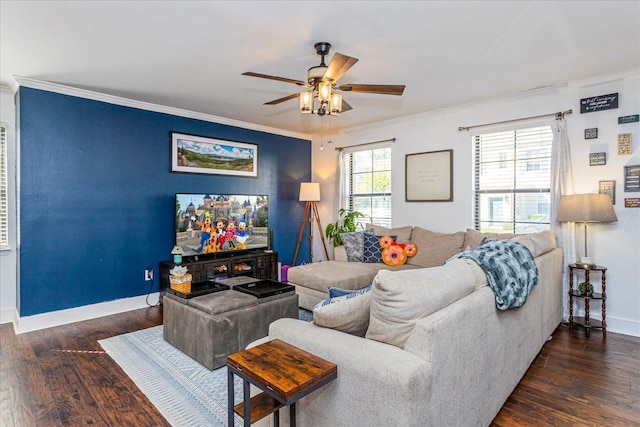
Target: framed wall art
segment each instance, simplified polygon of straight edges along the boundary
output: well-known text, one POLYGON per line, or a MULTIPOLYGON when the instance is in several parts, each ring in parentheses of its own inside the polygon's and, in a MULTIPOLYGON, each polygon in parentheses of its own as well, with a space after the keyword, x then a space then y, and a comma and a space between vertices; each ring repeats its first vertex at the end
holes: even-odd
POLYGON ((597 139, 598 137, 598 128, 588 128, 584 130, 584 138, 587 139, 597 139))
POLYGON ((405 200, 408 202, 442 202, 453 201, 453 149, 444 150, 411 154, 407 154, 405 158, 405 200))
POLYGON ((171 132, 171 172, 205 174, 228 175, 244 177, 257 177, 258 167, 258 145, 171 132))
POLYGON ((624 166, 624 192, 640 192, 640 165, 633 165, 629 166, 624 166))
POLYGON ((598 190, 599 194, 607 194, 611 197, 612 201, 612 204, 615 205, 615 180, 601 180, 600 182, 599 180, 599 185, 598 190))

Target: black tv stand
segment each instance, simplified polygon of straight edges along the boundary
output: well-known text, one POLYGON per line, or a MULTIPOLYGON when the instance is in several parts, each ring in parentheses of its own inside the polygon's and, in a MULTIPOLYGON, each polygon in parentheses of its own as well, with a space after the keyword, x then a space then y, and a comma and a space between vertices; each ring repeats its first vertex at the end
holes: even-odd
MULTIPOLYGON (((251 250, 227 253, 225 257, 212 257, 206 256, 196 259, 192 257, 181 264, 187 267, 188 271, 192 276, 193 283, 217 280, 239 276, 250 276, 255 278, 277 280, 278 252, 267 250, 251 250)), ((169 271, 176 265, 171 261, 164 261, 159 263, 159 279, 160 303, 167 289, 170 288, 169 279, 169 271)))

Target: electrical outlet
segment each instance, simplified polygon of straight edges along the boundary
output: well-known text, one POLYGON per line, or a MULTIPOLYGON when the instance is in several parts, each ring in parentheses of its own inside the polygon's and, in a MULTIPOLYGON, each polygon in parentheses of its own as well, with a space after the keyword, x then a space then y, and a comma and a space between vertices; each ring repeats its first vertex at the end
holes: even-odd
POLYGON ((145 281, 149 281, 153 280, 153 269, 149 268, 147 269, 145 269, 144 275, 145 281))

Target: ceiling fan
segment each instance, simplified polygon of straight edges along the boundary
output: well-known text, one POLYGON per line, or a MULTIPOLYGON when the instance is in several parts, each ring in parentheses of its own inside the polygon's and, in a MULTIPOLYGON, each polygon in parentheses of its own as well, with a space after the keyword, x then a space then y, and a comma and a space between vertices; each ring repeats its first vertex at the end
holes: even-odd
POLYGON ((300 93, 296 93, 267 102, 263 105, 276 105, 292 99, 299 98, 301 113, 306 114, 316 114, 320 116, 329 115, 335 116, 339 113, 351 110, 353 107, 343 100, 340 92, 353 92, 392 95, 402 95, 405 87, 404 85, 347 84, 338 85, 338 80, 359 60, 336 52, 327 67, 325 63, 325 57, 329 52, 332 44, 325 42, 319 42, 314 45, 317 54, 321 56, 321 64, 308 69, 306 82, 298 80, 252 72, 246 72, 242 75, 292 83, 308 89, 300 93))

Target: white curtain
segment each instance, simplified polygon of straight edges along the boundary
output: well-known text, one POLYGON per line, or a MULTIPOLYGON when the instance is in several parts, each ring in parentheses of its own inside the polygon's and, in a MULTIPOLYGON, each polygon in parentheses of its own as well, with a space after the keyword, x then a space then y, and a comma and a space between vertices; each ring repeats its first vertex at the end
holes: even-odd
POLYGON ((567 264, 575 262, 576 258, 575 223, 560 223, 556 222, 558 208, 561 196, 564 195, 573 194, 573 177, 570 153, 570 145, 566 129, 566 123, 564 117, 558 119, 553 127, 553 139, 551 165, 552 169, 551 178, 551 212, 550 221, 552 229, 556 232, 558 244, 563 250, 563 320, 568 321, 568 299, 569 281, 567 264))
POLYGON ((338 155, 337 176, 336 184, 337 186, 335 194, 336 194, 335 206, 336 206, 335 212, 338 212, 339 209, 346 208, 345 203, 345 191, 346 193, 345 184, 346 179, 345 174, 345 154, 344 150, 340 150, 338 155))

